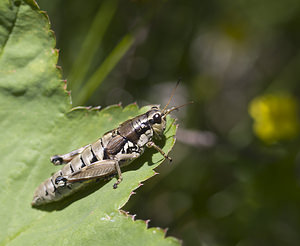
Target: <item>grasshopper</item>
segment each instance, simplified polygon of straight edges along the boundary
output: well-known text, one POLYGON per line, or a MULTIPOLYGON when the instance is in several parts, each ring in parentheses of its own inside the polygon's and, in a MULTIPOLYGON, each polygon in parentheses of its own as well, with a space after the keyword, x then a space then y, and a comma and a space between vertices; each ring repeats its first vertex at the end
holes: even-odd
POLYGON ((35 191, 31 206, 37 206, 60 200, 69 195, 82 186, 85 181, 103 179, 117 175, 117 180, 113 186, 115 190, 122 180, 122 176, 121 167, 127 165, 144 153, 145 148, 153 148, 162 154, 165 159, 172 160, 162 149, 153 142, 153 139, 160 139, 166 127, 166 117, 169 113, 178 108, 184 106, 174 107, 167 109, 178 83, 177 83, 166 106, 161 110, 159 106, 153 106, 145 113, 137 116, 122 123, 116 128, 106 133, 95 142, 63 155, 55 155, 51 157, 51 162, 55 165, 60 165, 65 164, 62 169, 53 174, 52 176, 39 185, 35 191))

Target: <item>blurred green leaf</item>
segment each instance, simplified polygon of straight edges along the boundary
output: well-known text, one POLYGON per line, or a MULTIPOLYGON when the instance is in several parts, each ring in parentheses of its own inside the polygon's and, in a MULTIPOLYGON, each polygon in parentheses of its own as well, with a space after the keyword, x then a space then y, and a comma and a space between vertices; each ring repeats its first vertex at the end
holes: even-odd
POLYGON ((70 85, 73 92, 76 93, 80 90, 81 86, 84 84, 84 80, 87 75, 88 70, 92 64, 94 56, 101 45, 103 38, 110 23, 114 15, 117 8, 118 0, 105 0, 102 4, 97 13, 89 30, 73 66, 69 75, 69 80, 71 83, 70 85))
MULTIPOLYGON (((112 189, 113 179, 109 182, 101 182, 90 187, 94 192, 83 193, 79 192, 60 203, 53 204, 40 210, 31 208, 30 204, 35 187, 59 167, 53 167, 48 158, 55 153, 63 153, 96 140, 106 131, 115 127, 121 122, 148 109, 146 108, 138 109, 136 105, 130 105, 123 109, 119 106, 112 106, 102 110, 82 108, 71 110, 68 93, 64 90, 64 86, 60 72, 56 67, 58 53, 54 48, 55 40, 49 26, 49 20, 38 8, 34 1, 8 1, 0 0, 0 47, 1 51, 0 64, 0 127, 1 149, 0 172, 0 245, 141 245, 178 245, 178 240, 171 238, 164 238, 164 232, 160 229, 151 228, 147 231, 145 221, 133 221, 130 216, 122 215, 118 209, 124 205, 128 200, 132 191, 139 186, 140 182, 154 175, 153 168, 157 167, 163 160, 160 154, 149 152, 133 164, 138 169, 124 172, 123 181, 117 190, 112 189)), ((164 151, 169 152, 175 141, 174 137, 176 128, 169 118, 166 134, 166 141, 163 147, 164 151)))
POLYGON ((78 94, 74 99, 74 104, 77 105, 84 104, 88 99, 94 92, 97 87, 102 83, 105 78, 116 65, 128 50, 134 42, 134 37, 130 34, 126 34, 122 39, 107 57, 94 73, 91 77, 83 86, 78 93, 78 94))

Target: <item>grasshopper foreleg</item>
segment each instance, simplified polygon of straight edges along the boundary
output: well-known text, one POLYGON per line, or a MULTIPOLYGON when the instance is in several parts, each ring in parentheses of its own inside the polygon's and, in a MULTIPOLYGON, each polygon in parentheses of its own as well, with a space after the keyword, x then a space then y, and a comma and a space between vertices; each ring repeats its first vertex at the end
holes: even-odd
POLYGON ((167 155, 161 148, 154 143, 154 142, 151 141, 149 142, 145 145, 149 148, 153 148, 159 152, 165 157, 163 158, 169 159, 167 160, 172 161, 172 158, 167 155))
POLYGON ((61 155, 55 155, 50 158, 50 161, 55 165, 59 165, 67 163, 71 161, 74 157, 83 152, 84 149, 90 145, 86 145, 86 146, 80 148, 76 150, 72 151, 69 153, 61 155))

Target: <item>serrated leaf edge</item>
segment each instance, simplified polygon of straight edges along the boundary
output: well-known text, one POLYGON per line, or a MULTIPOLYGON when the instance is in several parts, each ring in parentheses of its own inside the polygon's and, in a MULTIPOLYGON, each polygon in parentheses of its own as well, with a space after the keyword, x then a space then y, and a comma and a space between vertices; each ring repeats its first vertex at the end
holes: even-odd
MULTIPOLYGON (((50 21, 48 14, 44 11, 40 10, 39 6, 35 0, 26 0, 24 1, 33 7, 41 14, 47 19, 49 32, 51 32, 54 40, 53 44, 54 44, 53 50, 56 54, 56 68, 60 79, 62 83, 62 87, 61 88, 66 94, 69 98, 70 104, 70 108, 69 112, 64 113, 66 114, 70 112, 78 110, 95 111, 102 111, 102 113, 106 112, 113 108, 120 108, 124 110, 132 105, 136 105, 139 111, 146 110, 150 105, 139 108, 135 102, 130 104, 123 108, 121 103, 107 106, 108 107, 102 108, 99 106, 94 107, 90 106, 86 106, 72 107, 72 102, 71 91, 67 91, 67 80, 62 79, 62 67, 57 65, 58 60, 59 56, 59 51, 56 47, 56 37, 54 32, 51 28, 50 21)), ((140 186, 142 186, 145 181, 149 179, 158 174, 153 168, 153 174, 144 180, 140 181, 137 187, 132 190, 124 204, 120 205, 118 209, 119 213, 124 215, 126 217, 131 218, 134 222, 141 221, 145 223, 146 229, 150 231, 153 227, 148 229, 150 219, 146 220, 135 219, 135 215, 131 215, 127 212, 121 209, 129 200, 130 198, 140 186)), ((34 224, 38 221, 45 216, 40 216, 30 224, 23 228, 15 234, 4 239, 3 244, 4 245, 15 238, 22 233, 28 229, 34 224)), ((163 235, 165 239, 173 240, 182 245, 182 241, 172 236, 166 236, 167 228, 163 229, 159 227, 155 227, 159 232, 163 235)), ((174 140, 171 149, 167 151, 169 153, 173 147, 177 138, 174 135, 174 140)), ((173 123, 172 121, 171 125, 175 125, 177 131, 178 125, 173 123)), ((157 166, 161 165, 164 160, 161 160, 157 166)))
POLYGON ((120 208, 119 213, 128 218, 131 218, 133 222, 141 222, 145 223, 145 224, 147 231, 156 230, 163 235, 164 239, 172 240, 182 245, 182 240, 179 239, 173 236, 168 236, 166 235, 168 230, 168 228, 162 229, 164 228, 156 227, 149 227, 149 222, 152 220, 148 219, 146 220, 140 219, 136 219, 136 214, 133 215, 131 214, 127 211, 121 209, 120 208))

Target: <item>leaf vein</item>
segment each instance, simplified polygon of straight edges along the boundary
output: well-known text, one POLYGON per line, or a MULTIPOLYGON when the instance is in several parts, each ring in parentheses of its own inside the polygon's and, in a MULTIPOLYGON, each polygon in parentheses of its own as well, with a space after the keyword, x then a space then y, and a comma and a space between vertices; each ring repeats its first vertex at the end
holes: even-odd
POLYGON ((12 26, 11 27, 8 33, 7 37, 4 42, 3 45, 3 47, 0 53, 0 57, 1 57, 3 53, 7 43, 8 43, 8 41, 15 27, 19 12, 20 8, 21 7, 17 7, 17 9, 15 17, 13 20, 12 26))

